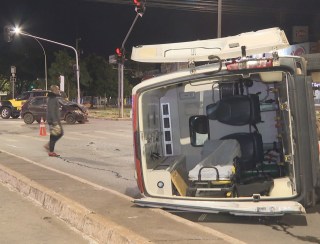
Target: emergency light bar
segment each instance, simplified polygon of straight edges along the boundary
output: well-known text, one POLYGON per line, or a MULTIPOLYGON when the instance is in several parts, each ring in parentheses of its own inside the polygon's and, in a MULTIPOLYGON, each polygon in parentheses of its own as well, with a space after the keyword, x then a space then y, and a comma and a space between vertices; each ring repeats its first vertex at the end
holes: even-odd
POLYGON ((234 70, 253 69, 259 69, 273 67, 273 59, 259 59, 249 60, 243 59, 245 60, 239 60, 241 61, 235 60, 233 61, 228 63, 228 61, 226 64, 227 70, 234 70))
POLYGON ((132 52, 131 59, 139 62, 160 63, 186 62, 209 61, 208 56, 213 55, 219 56, 222 59, 228 59, 240 57, 242 56, 242 46, 246 46, 246 55, 248 56, 256 54, 261 54, 271 52, 288 47, 289 43, 285 34, 284 31, 277 28, 271 28, 262 30, 244 33, 238 35, 221 38, 187 42, 149 45, 133 47, 132 52))

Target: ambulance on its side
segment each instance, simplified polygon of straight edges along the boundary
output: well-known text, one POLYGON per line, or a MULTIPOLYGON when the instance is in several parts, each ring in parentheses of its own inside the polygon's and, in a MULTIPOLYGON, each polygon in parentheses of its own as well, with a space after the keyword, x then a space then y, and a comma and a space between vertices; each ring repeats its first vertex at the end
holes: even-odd
POLYGON ((305 207, 313 206, 317 202, 320 184, 318 140, 316 130, 316 120, 311 78, 307 76, 305 59, 301 57, 291 56, 280 57, 276 51, 289 46, 284 32, 277 27, 228 37, 202 41, 140 46, 134 47, 131 59, 140 62, 167 63, 189 62, 188 68, 143 81, 133 88, 133 118, 135 161, 137 182, 143 198, 133 200, 141 206, 212 213, 228 213, 236 215, 269 216, 276 216, 293 213, 305 213, 305 207))

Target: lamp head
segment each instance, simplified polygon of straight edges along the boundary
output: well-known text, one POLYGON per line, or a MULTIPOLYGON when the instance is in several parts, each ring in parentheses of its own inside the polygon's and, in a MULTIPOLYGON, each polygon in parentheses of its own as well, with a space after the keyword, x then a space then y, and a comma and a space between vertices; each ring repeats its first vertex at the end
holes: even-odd
POLYGON ((15 27, 14 26, 13 31, 15 34, 19 34, 21 32, 21 28, 19 27, 15 27))

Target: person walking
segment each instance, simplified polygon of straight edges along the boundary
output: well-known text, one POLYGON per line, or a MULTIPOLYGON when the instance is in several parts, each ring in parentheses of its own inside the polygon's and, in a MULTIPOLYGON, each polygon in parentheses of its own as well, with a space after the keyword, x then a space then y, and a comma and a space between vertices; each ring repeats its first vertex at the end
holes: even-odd
POLYGON ((58 157, 61 156, 54 152, 56 142, 62 137, 64 133, 63 130, 61 123, 60 116, 59 103, 57 97, 58 96, 60 96, 60 90, 58 86, 54 85, 53 84, 50 88, 50 92, 48 93, 47 114, 47 122, 49 126, 50 134, 50 138, 49 143, 44 146, 47 151, 48 151, 48 155, 51 157, 58 157))

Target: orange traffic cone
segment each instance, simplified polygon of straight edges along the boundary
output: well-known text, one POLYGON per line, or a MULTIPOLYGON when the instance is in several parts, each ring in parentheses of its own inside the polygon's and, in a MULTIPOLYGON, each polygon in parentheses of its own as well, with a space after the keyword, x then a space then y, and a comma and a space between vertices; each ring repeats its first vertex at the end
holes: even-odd
POLYGON ((41 116, 40 129, 40 136, 46 136, 46 127, 43 119, 41 116))

